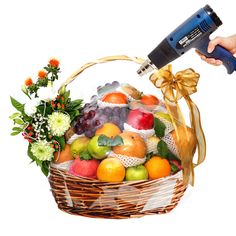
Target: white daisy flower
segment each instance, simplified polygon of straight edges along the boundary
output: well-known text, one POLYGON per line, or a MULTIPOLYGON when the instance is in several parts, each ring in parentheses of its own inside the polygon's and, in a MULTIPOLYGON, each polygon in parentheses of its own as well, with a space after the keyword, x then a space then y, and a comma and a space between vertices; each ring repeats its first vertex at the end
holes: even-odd
POLYGON ((44 141, 38 141, 33 143, 32 142, 31 151, 35 157, 39 160, 44 161, 50 161, 52 159, 55 149, 50 146, 50 143, 46 142, 48 141, 43 140, 44 141))
POLYGON ((70 127, 71 119, 70 121, 70 116, 62 113, 60 112, 53 112, 52 114, 48 116, 48 124, 50 128, 52 135, 61 137, 60 136, 64 135, 64 134, 70 127))

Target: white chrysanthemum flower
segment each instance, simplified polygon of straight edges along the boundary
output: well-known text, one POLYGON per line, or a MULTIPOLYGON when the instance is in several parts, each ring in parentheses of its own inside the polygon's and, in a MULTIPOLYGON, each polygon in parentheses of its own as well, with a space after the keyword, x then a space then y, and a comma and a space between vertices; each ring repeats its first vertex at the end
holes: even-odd
POLYGON ((40 87, 37 92, 39 99, 42 100, 46 102, 48 102, 55 99, 56 98, 58 93, 56 89, 53 87, 50 86, 46 87, 40 87))
POLYGON ((40 103, 39 99, 35 98, 37 99, 32 99, 28 101, 27 102, 24 106, 24 110, 27 115, 30 116, 31 116, 36 113, 37 109, 37 107, 40 103))
POLYGON ((31 151, 35 157, 39 160, 44 161, 50 161, 52 159, 55 149, 50 146, 50 143, 46 142, 48 141, 42 140, 44 141, 40 141, 32 143, 31 150, 31 151))
POLYGON ((52 114, 48 116, 48 122, 52 135, 56 136, 60 136, 64 135, 64 134, 70 127, 70 116, 62 113, 60 112, 53 112, 52 114))

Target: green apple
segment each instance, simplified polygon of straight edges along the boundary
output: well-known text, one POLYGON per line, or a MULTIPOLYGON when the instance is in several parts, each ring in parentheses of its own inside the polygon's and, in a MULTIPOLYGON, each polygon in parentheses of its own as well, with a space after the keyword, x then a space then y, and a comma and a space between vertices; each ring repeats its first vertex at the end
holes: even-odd
POLYGON ((92 157, 93 156, 96 159, 104 159, 108 154, 111 150, 111 148, 107 146, 100 146, 98 145, 98 141, 99 135, 97 135, 93 137, 88 144, 88 151, 92 157))
POLYGON ((172 122, 170 115, 166 113, 161 112, 157 112, 156 114, 155 112, 155 116, 157 116, 157 119, 159 117, 164 119, 170 122, 172 122))
POLYGON ((77 139, 73 141, 70 147, 72 156, 75 157, 79 155, 80 155, 80 153, 87 151, 88 144, 90 140, 89 138, 85 137, 78 137, 77 139))
POLYGON ((149 179, 148 178, 148 172, 146 168, 142 165, 137 165, 139 166, 129 167, 126 169, 126 181, 145 180, 149 179))

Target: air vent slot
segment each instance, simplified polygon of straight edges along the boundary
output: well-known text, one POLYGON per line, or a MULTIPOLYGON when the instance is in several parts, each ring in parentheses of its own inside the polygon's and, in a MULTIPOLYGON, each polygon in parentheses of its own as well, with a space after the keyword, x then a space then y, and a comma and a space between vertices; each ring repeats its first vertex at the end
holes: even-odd
POLYGON ((203 31, 207 32, 210 28, 210 27, 204 19, 200 24, 200 28, 201 27, 203 31))

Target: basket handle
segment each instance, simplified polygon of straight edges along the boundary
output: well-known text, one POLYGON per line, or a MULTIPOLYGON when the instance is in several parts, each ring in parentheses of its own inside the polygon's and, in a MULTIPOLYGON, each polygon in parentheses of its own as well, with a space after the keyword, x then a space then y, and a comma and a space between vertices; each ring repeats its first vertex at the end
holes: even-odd
POLYGON ((64 86, 66 86, 76 79, 82 72, 90 67, 94 66, 95 65, 109 62, 119 60, 127 61, 131 61, 136 63, 138 64, 142 64, 145 60, 141 58, 135 57, 131 57, 124 55, 117 55, 115 56, 110 56, 101 58, 91 62, 87 63, 81 67, 70 76, 67 79, 61 86, 61 88, 64 86))

